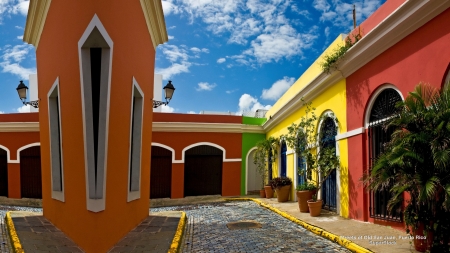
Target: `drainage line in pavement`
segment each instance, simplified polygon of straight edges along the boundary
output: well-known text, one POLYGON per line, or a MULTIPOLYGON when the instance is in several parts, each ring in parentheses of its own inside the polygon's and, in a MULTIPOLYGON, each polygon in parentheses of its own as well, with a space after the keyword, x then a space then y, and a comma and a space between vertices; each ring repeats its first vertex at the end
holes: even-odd
POLYGON ((251 198, 224 198, 224 200, 229 201, 253 201, 258 204, 286 218, 291 221, 300 225, 306 229, 316 234, 332 241, 344 247, 353 252, 360 253, 372 253, 374 252, 361 246, 349 240, 329 232, 319 227, 312 225, 284 212, 281 211, 276 208, 264 203, 259 200, 251 198))
POLYGON ((24 251, 21 244, 18 236, 15 229, 11 216, 10 212, 8 211, 6 214, 5 218, 6 226, 7 226, 11 242, 13 251, 16 253, 24 253, 24 251))
POLYGON ((182 242, 183 234, 186 224, 186 214, 185 212, 181 212, 181 215, 178 226, 170 247, 168 253, 176 253, 179 251, 181 240, 182 242))

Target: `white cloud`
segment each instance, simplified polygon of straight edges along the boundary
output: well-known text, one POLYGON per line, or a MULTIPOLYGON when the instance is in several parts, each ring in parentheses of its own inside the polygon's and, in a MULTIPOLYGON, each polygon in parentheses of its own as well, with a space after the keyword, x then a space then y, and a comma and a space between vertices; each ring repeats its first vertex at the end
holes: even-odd
POLYGON ((12 14, 14 15, 19 14, 26 16, 28 12, 29 0, 0 0, 0 24, 1 24, 4 17, 8 15, 8 16, 12 14))
POLYGON ((177 5, 173 4, 173 1, 171 0, 162 0, 161 4, 162 2, 163 11, 165 15, 169 15, 173 13, 174 14, 178 14, 180 11, 179 7, 177 5))
POLYGON ((326 27, 324 31, 326 37, 328 37, 330 33, 330 27, 326 27))
POLYGON ((241 113, 251 111, 253 112, 257 110, 258 109, 269 109, 273 106, 269 105, 263 105, 260 103, 259 103, 257 99, 248 94, 244 94, 240 97, 238 106, 239 108, 238 114, 243 114, 241 113))
POLYGON ((170 30, 171 29, 175 29, 177 27, 175 26, 169 26, 171 27, 166 28, 170 30))
POLYGON ((284 76, 284 78, 279 80, 272 84, 272 86, 268 89, 263 89, 262 93, 261 98, 269 100, 278 100, 289 88, 294 82, 296 78, 284 76))
POLYGON ((168 39, 170 40, 174 39, 174 36, 172 36, 168 35, 168 39))
POLYGON ((19 26, 15 26, 15 28, 22 30, 25 29, 23 27, 19 26))
POLYGON ((13 47, 5 47, 3 53, 0 57, 1 61, 0 60, 0 65, 3 73, 10 73, 15 75, 20 76, 21 79, 25 80, 29 80, 29 74, 36 73, 36 68, 26 68, 20 65, 20 64, 28 55, 30 51, 33 47, 30 45, 21 44, 23 45, 17 45, 13 47))
POLYGON ((175 109, 167 105, 162 105, 161 108, 161 112, 166 113, 171 113, 175 111, 175 109))
POLYGON ((0 111, 0 114, 4 114, 5 112, 4 111, 0 111))
POLYGON ((232 90, 227 90, 226 93, 229 94, 230 94, 238 90, 239 89, 234 89, 232 90))
POLYGON ((219 63, 223 63, 227 60, 224 58, 219 58, 217 61, 217 63, 221 64, 219 63))
POLYGON ((155 69, 155 73, 157 73, 162 74, 163 78, 163 80, 167 80, 172 79, 173 76, 183 73, 187 73, 189 72, 189 68, 191 65, 192 64, 188 62, 184 62, 180 64, 179 63, 175 63, 170 66, 166 68, 157 68, 155 69))
POLYGON ((205 53, 209 53, 209 49, 205 48, 202 48, 201 51, 205 53))
POLYGON ((23 40, 23 35, 19 36, 17 36, 17 39, 22 40, 23 40))
POLYGON ((162 52, 170 62, 175 62, 179 60, 183 61, 187 61, 189 57, 187 50, 182 47, 179 47, 175 45, 165 45, 161 47, 162 52))
POLYGON ((196 114, 196 112, 194 111, 188 111, 187 114, 196 114))
POLYGON ((206 90, 207 91, 211 91, 214 87, 218 86, 214 83, 215 84, 210 84, 206 82, 200 82, 199 84, 198 82, 198 87, 195 89, 198 91, 206 90))
POLYGON ((22 113, 29 113, 31 110, 30 111, 31 107, 30 105, 24 105, 22 106, 18 108, 17 107, 17 112, 22 113))

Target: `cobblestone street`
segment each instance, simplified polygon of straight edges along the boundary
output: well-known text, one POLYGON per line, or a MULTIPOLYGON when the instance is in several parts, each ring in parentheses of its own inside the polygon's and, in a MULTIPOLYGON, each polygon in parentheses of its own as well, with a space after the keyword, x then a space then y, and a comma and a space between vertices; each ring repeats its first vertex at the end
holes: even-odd
POLYGON ((182 252, 298 252, 349 252, 348 250, 328 240, 318 236, 273 212, 262 207, 253 202, 226 202, 221 203, 174 207, 151 208, 151 212, 174 210, 186 212, 188 220, 182 245, 182 252), (239 229, 230 230, 227 226, 228 222, 253 221, 261 224, 261 228, 239 229))

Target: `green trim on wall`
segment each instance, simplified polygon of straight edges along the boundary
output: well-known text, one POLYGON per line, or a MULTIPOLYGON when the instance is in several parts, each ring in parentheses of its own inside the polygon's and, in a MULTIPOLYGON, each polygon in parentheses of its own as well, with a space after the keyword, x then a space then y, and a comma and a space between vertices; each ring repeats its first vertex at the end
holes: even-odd
MULTIPOLYGON (((242 153, 241 158, 242 156, 241 169, 241 195, 245 195, 247 194, 245 190, 246 182, 247 181, 246 174, 246 167, 247 161, 246 161, 249 150, 256 146, 257 142, 266 138, 266 134, 250 133, 243 133, 242 136, 242 153)), ((257 118, 243 117, 245 123, 245 118, 259 120, 259 122, 261 122, 261 118, 257 118)), ((263 120, 266 121, 265 117, 263 120)))
POLYGON ((261 125, 267 121, 267 119, 265 118, 257 118, 244 116, 242 117, 243 119, 242 123, 244 124, 251 125, 261 125))

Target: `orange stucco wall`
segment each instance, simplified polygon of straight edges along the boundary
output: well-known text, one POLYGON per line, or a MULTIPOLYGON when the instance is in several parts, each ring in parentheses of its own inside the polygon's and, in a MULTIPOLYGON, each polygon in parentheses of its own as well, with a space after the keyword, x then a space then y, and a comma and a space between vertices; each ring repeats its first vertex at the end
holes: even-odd
MULTIPOLYGON (((12 162, 8 164, 8 198, 21 198, 20 170, 20 163, 18 163, 17 150, 27 145, 40 142, 40 137, 38 131, 32 132, 2 132, 2 129, 0 127, 0 145, 9 150, 9 158, 12 162)), ((0 114, 0 122, 18 123, 27 122, 39 122, 39 113, 17 113, 15 114, 0 114)))
MULTIPOLYGON (((149 180, 141 180, 141 198, 127 203, 128 182, 131 102, 132 90, 132 77, 134 76, 144 93, 144 108, 143 129, 151 129, 152 116, 153 76, 155 53, 141 5, 139 1, 77 0, 79 1, 52 1, 37 50, 37 62, 40 104, 40 126, 44 216, 69 236, 82 248, 87 252, 105 252, 149 215, 149 180), (78 51, 78 42, 95 14, 99 18, 113 42, 108 143, 107 149, 106 206, 104 211, 96 213, 87 210, 82 114, 82 108, 80 78, 80 67, 78 51), (59 77, 65 196, 65 203, 51 198, 48 109, 47 93, 58 76, 59 77)), ((141 179, 149 179, 150 167, 150 156, 142 155, 141 165, 141 179)), ((142 154, 149 154, 151 143, 151 131, 143 131, 142 140, 142 154)))
MULTIPOLYGON (((201 142, 207 142, 219 145, 226 150, 226 159, 241 159, 242 134, 238 133, 207 133, 175 132, 153 132, 153 136, 152 141, 158 143, 163 144, 172 148, 175 150, 175 160, 181 160, 184 147, 201 142)), ((241 161, 230 161, 228 162, 223 162, 222 173, 222 196, 235 196, 240 195, 241 167, 241 161)), ((184 163, 172 163, 172 179, 171 198, 184 198, 184 163)), ((222 115, 217 118, 223 117, 222 115)))

